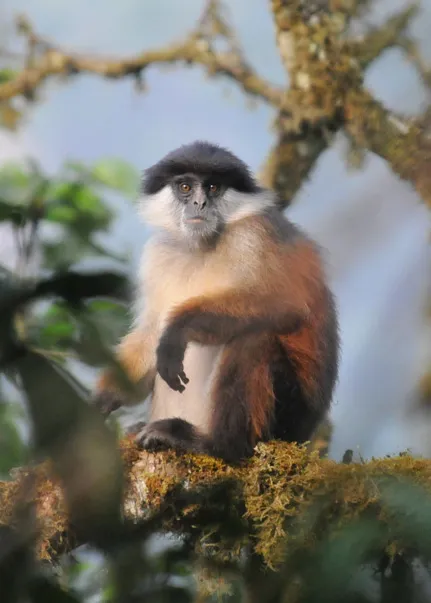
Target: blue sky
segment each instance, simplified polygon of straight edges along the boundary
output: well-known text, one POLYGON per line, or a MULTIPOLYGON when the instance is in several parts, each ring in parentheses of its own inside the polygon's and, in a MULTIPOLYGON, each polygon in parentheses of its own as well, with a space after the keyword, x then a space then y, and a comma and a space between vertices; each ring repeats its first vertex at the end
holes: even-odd
MULTIPOLYGON (((424 280, 429 271, 429 216, 408 184, 399 182, 381 159, 369 157, 363 172, 348 172, 343 157, 345 142, 340 136, 335 146, 321 158, 311 180, 304 187, 289 215, 303 225, 327 248, 329 269, 340 306, 343 352, 340 380, 332 413, 336 428, 332 451, 338 459, 347 447, 358 447, 363 455, 390 453, 409 446, 428 455, 431 427, 422 421, 415 422, 405 416, 425 351, 427 334, 423 328, 424 280)), ((36 154, 47 169, 55 171, 66 158, 92 161, 108 155, 120 156, 142 169, 176 146, 196 138, 206 138, 230 147, 257 171, 262 163, 273 139, 271 130, 272 112, 260 102, 252 111, 235 85, 221 80, 208 80, 199 69, 153 70, 147 71, 147 91, 138 95, 129 81, 108 82, 86 75, 67 82, 50 82, 42 91, 43 102, 31 111, 18 137, 0 135, 0 159, 27 153, 36 154)), ((105 0, 62 2, 55 0, 2 0, 2 16, 24 11, 31 19, 38 32, 72 50, 124 56, 183 37, 193 25, 201 10, 202 0, 124 0, 120 2, 105 0)), ((227 4, 250 60, 269 81, 282 84, 285 78, 276 51, 273 25, 266 0, 235 0, 227 4)), ((387 52, 367 73, 367 86, 393 110, 416 113, 428 98, 417 77, 398 50, 387 52)), ((115 228, 115 245, 132 253, 134 264, 146 235, 129 201, 118 201, 119 218, 115 228)), ((422 17, 416 20, 412 31, 419 37, 424 52, 431 62, 431 44, 427 32, 431 24, 431 1, 425 1, 422 17)), ((406 5, 403 0, 377 2, 373 17, 379 22, 389 11, 406 5)))

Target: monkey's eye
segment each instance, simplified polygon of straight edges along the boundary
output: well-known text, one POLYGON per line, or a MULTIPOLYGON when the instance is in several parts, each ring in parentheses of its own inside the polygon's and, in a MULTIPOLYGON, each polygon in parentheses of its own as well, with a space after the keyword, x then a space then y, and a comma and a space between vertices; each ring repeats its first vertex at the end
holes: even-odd
POLYGON ((180 188, 181 192, 185 193, 189 193, 191 190, 191 186, 187 183, 183 182, 181 183, 180 184, 180 188))
POLYGON ((210 192, 213 193, 217 192, 218 190, 218 186, 215 184, 210 184, 209 189, 210 192))

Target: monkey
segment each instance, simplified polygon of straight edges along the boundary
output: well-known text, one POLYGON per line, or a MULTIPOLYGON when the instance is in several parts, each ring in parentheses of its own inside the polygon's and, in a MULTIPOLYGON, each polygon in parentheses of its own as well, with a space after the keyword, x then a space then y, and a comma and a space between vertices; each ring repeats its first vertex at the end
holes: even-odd
POLYGON ((119 386, 112 369, 106 369, 99 378, 94 391, 95 404, 107 415, 121 406, 151 397, 149 421, 135 431, 136 441, 144 450, 170 449, 205 454, 234 463, 252 457, 257 442, 272 440, 306 443, 329 411, 338 373, 340 340, 336 301, 325 274, 322 249, 304 230, 286 217, 280 197, 272 190, 259 185, 247 164, 225 147, 199 140, 173 150, 144 172, 139 201, 139 216, 153 230, 144 247, 139 271, 132 326, 117 348, 118 361, 132 382, 139 385, 139 398, 127 397, 119 386))

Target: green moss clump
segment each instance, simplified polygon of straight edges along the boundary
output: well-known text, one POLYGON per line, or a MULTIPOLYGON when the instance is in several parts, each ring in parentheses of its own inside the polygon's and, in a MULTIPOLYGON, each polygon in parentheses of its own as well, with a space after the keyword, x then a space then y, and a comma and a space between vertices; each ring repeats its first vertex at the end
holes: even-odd
MULTIPOLYGON (((251 459, 238 466, 230 466, 219 460, 200 455, 182 454, 171 451, 150 453, 138 450, 130 438, 121 442, 127 486, 124 503, 124 514, 133 520, 157 517, 157 530, 187 534, 197 553, 209 559, 216 559, 226 562, 238 562, 245 547, 262 558, 267 568, 275 569, 296 551, 311 548, 330 533, 336 534, 349 524, 364 517, 373 517, 385 531, 386 539, 382 545, 390 552, 406 545, 394 522, 394 512, 388 501, 386 492, 388 484, 411 484, 431 494, 431 460, 413 458, 407 454, 361 463, 346 464, 319 457, 319 450, 280 442, 260 443, 251 459)), ((13 523, 13 508, 22 495, 24 481, 32 474, 35 478, 35 487, 32 491, 41 532, 38 543, 39 556, 50 561, 76 544, 68 522, 61 489, 52 475, 50 465, 46 463, 32 470, 22 470, 15 481, 0 483, 0 523, 13 523)))

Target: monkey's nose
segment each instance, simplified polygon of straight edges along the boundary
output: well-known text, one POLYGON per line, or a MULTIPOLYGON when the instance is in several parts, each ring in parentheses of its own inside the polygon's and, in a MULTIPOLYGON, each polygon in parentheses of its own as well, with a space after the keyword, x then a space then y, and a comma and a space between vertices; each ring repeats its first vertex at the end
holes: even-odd
POLYGON ((204 199, 202 200, 194 200, 194 205, 198 206, 201 210, 202 209, 204 208, 206 204, 206 200, 204 199))

